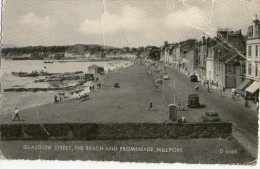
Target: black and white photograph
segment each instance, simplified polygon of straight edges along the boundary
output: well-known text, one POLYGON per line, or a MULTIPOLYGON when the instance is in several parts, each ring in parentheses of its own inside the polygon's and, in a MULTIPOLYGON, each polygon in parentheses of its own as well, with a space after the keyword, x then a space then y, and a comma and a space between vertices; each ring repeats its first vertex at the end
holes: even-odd
POLYGON ((2 160, 95 161, 125 162, 139 163, 196 164, 254 166, 258 164, 258 137, 260 70, 260 0, 249 0, 2 0, 1 32, 0 87, 0 156, 2 160))

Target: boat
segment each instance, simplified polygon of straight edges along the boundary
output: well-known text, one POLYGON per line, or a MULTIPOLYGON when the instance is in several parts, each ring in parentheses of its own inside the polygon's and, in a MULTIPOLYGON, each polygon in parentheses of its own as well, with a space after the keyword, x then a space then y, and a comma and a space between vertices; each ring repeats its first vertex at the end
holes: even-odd
POLYGON ((59 63, 68 63, 65 61, 59 61, 59 63))
POLYGON ((21 77, 35 77, 39 76, 39 73, 37 72, 28 73, 26 72, 12 72, 12 76, 13 75, 21 77))
POLYGON ((55 63, 52 61, 44 61, 44 63, 55 63))

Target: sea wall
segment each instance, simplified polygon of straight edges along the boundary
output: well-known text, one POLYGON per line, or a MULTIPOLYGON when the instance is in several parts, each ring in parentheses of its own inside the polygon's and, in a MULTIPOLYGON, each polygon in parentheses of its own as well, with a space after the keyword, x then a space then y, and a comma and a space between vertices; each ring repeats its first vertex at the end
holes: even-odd
POLYGON ((232 123, 109 123, 105 124, 89 123, 65 123, 61 124, 1 124, 0 127, 1 135, 0 140, 49 140, 53 139, 58 140, 112 140, 135 139, 178 139, 201 138, 224 138, 232 135, 232 123))

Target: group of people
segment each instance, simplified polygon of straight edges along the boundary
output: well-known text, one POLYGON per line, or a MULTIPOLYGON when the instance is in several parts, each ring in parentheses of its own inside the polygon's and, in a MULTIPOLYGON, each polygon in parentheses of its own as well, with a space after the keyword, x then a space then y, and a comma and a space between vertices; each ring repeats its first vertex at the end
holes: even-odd
POLYGON ((63 99, 61 95, 56 96, 58 95, 54 95, 54 103, 62 102, 63 99))
POLYGON ((177 105, 178 106, 178 110, 183 111, 185 111, 185 109, 188 105, 188 102, 186 105, 185 102, 178 102, 177 105))
POLYGON ((232 90, 231 88, 232 95, 232 99, 235 100, 241 100, 239 99, 240 97, 239 93, 237 93, 237 91, 234 87, 232 90))

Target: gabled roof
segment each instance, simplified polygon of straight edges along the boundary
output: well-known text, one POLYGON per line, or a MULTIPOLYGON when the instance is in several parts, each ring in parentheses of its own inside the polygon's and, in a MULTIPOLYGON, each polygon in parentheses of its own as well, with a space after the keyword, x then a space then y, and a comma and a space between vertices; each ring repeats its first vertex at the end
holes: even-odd
POLYGON ((243 59, 244 58, 240 55, 244 55, 245 53, 245 47, 246 45, 244 40, 242 36, 240 37, 230 37, 227 39, 222 40, 218 39, 217 44, 213 47, 217 50, 216 51, 214 55, 214 59, 219 61, 221 62, 225 62, 225 63, 229 62, 238 56, 240 56, 239 59, 243 59))

